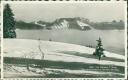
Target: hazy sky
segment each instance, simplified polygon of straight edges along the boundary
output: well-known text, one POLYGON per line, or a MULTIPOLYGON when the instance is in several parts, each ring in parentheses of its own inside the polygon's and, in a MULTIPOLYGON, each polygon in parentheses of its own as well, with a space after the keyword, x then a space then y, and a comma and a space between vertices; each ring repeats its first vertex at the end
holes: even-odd
POLYGON ((116 20, 124 19, 124 9, 125 11, 123 3, 53 3, 37 4, 22 4, 24 3, 14 4, 13 3, 11 4, 10 5, 15 15, 15 18, 18 20, 31 21, 43 20, 44 21, 52 21, 58 18, 71 17, 82 17, 90 19, 92 21, 98 21, 96 22, 103 21, 111 21, 115 19, 116 20))

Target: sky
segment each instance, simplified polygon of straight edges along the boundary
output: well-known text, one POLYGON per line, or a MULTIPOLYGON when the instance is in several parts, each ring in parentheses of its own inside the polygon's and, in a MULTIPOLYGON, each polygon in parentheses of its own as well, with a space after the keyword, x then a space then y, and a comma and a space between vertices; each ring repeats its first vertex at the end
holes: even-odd
POLYGON ((21 20, 29 22, 36 21, 40 20, 45 21, 51 22, 58 18, 65 18, 80 17, 87 18, 91 21, 99 22, 106 21, 119 20, 123 20, 124 18, 124 10, 125 12, 124 4, 122 3, 42 3, 44 4, 40 3, 36 4, 18 3, 11 3, 10 5, 12 10, 15 15, 16 20, 21 20))

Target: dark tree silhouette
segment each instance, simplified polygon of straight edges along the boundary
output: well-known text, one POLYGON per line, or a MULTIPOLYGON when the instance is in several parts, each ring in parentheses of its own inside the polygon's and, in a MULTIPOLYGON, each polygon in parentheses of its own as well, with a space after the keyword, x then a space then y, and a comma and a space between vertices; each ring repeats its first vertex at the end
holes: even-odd
POLYGON ((96 47, 95 52, 94 51, 93 55, 98 56, 99 60, 100 60, 103 55, 105 58, 104 52, 102 51, 104 51, 101 39, 100 37, 99 40, 96 40, 98 43, 96 47))
POLYGON ((10 4, 6 4, 4 7, 3 16, 3 37, 6 38, 16 38, 16 35, 15 28, 16 30, 15 25, 14 14, 13 14, 11 9, 9 5, 10 4))

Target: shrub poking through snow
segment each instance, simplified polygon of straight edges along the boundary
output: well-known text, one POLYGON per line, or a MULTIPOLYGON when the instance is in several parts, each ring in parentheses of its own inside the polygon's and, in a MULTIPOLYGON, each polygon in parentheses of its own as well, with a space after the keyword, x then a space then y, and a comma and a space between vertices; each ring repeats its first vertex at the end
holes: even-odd
POLYGON ((93 54, 93 55, 98 56, 98 57, 100 61, 101 57, 105 57, 104 52, 102 51, 104 51, 101 39, 100 37, 99 40, 95 40, 98 42, 94 53, 93 54))

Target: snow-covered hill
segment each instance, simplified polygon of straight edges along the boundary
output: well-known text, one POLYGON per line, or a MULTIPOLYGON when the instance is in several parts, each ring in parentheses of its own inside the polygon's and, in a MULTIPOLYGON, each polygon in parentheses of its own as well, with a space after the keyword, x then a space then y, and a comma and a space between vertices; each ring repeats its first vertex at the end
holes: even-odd
MULTIPOLYGON (((86 47, 84 46, 72 44, 56 42, 48 41, 41 41, 39 44, 39 41, 35 40, 16 39, 4 39, 4 51, 5 55, 3 56, 8 57, 23 57, 27 56, 29 58, 33 57, 35 59, 41 59, 41 55, 42 55, 39 50, 38 46, 40 45, 41 46, 41 50, 42 50, 45 56, 44 59, 47 60, 54 60, 70 62, 79 62, 88 63, 103 64, 107 65, 108 64, 122 66, 124 66, 124 62, 116 62, 112 61, 104 60, 99 61, 99 60, 91 58, 85 58, 73 55, 64 54, 63 52, 72 52, 70 51, 75 52, 79 52, 81 54, 94 54, 92 53, 96 50, 95 49, 86 47)), ((124 59, 126 58, 122 55, 117 54, 113 53, 111 53, 106 51, 104 52, 107 57, 109 57, 119 59, 124 59)))
MULTIPOLYGON (((75 64, 74 62, 85 64, 89 64, 104 65, 108 66, 109 65, 120 67, 122 67, 121 68, 125 66, 123 59, 124 61, 125 57, 122 55, 118 55, 120 54, 113 53, 106 51, 104 52, 105 54, 108 58, 100 60, 100 61, 97 59, 93 57, 93 55, 92 55, 95 50, 94 48, 91 48, 79 45, 64 43, 49 41, 34 40, 24 39, 4 39, 4 57, 16 57, 23 58, 38 59, 42 59, 43 54, 44 56, 44 60, 55 61, 60 61, 68 63, 72 63, 72 61, 74 65, 75 64), (80 55, 84 55, 85 56, 80 56, 80 55), (88 56, 92 56, 92 57, 88 57, 88 56), (111 60, 108 59, 111 58, 111 60), (41 53, 43 52, 44 54, 41 53), (122 61, 118 61, 119 60, 120 60, 122 61), (73 54, 74 53, 76 54, 73 54)), ((91 69, 93 70, 74 70, 51 68, 44 68, 46 69, 48 73, 46 74, 51 74, 51 73, 55 74, 59 72, 74 74, 86 74, 84 73, 92 74, 105 75, 109 75, 111 74, 111 77, 117 75, 123 76, 125 75, 121 72, 122 73, 112 72, 111 70, 106 72, 102 72, 98 70, 98 71, 91 69)), ((16 75, 20 76, 21 74, 25 74, 32 73, 28 75, 32 75, 43 74, 44 70, 36 68, 37 69, 31 68, 32 72, 28 71, 23 66, 9 65, 9 64, 5 66, 5 73, 3 74, 7 75, 8 73, 8 76, 11 75, 15 76, 16 75), (36 72, 35 74, 33 71, 33 70, 36 72)), ((119 70, 118 72, 120 72, 119 70)))

